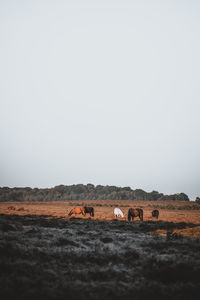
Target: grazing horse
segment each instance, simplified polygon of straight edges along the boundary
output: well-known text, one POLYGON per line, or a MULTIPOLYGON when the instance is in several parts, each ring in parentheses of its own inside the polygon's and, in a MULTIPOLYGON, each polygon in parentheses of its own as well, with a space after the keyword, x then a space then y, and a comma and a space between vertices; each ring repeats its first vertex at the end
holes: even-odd
POLYGON ((130 208, 128 211, 128 221, 130 222, 132 218, 132 221, 134 221, 134 217, 137 217, 137 215, 140 219, 140 221, 143 221, 143 210, 139 208, 133 209, 135 208, 130 208))
POLYGON ((85 211, 84 207, 76 207, 74 208, 70 211, 68 215, 71 216, 72 214, 76 214, 74 215, 79 214, 83 214, 85 217, 85 211))
POLYGON ((114 208, 114 213, 115 217, 124 217, 124 215, 122 211, 118 208, 114 208))
POLYGON ((157 210, 153 210, 152 213, 152 217, 154 217, 158 219, 159 213, 159 211, 157 210))
POLYGON ((89 207, 85 206, 84 208, 85 214, 88 213, 90 214, 90 216, 94 217, 94 208, 93 207, 89 207))

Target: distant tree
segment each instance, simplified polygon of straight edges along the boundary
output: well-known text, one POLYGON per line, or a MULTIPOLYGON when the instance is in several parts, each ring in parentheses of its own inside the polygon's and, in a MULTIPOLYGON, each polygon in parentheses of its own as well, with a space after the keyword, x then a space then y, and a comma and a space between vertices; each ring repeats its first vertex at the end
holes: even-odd
POLYGON ((159 198, 163 196, 163 194, 158 192, 159 191, 153 191, 149 194, 152 196, 153 200, 155 200, 155 201, 159 199, 159 198))
POLYGON ((196 197, 196 200, 195 200, 199 205, 200 203, 200 197, 196 197))

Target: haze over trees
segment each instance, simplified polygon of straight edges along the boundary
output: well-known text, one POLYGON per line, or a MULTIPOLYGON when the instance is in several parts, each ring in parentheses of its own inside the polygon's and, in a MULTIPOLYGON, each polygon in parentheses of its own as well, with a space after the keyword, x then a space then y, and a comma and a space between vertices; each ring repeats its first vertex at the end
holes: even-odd
POLYGON ((157 191, 147 192, 141 189, 136 189, 134 190, 129 187, 105 186, 99 185, 95 186, 92 184, 83 185, 85 184, 78 184, 74 185, 60 185, 53 188, 37 188, 23 187, 25 188, 15 187, 14 188, 4 187, 0 188, 0 202, 20 201, 54 201, 77 200, 128 200, 165 201, 189 201, 189 198, 186 194, 182 193, 170 195, 165 195, 157 191))

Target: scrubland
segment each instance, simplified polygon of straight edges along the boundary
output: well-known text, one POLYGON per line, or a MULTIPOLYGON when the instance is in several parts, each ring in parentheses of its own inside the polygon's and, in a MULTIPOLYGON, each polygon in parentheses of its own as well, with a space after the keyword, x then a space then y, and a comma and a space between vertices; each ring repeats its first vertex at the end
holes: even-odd
POLYGON ((27 203, 0 203, 0 295, 1 299, 131 299, 199 299, 200 289, 200 211, 196 209, 184 209, 185 203, 173 203, 174 208, 159 208, 160 215, 158 220, 151 217, 152 209, 157 206, 167 206, 169 203, 156 203, 128 201, 101 201, 100 206, 98 201, 27 203), (94 219, 88 215, 68 218, 68 213, 73 206, 93 203, 95 211, 94 219), (141 207, 144 211, 144 221, 140 222, 137 217, 133 223, 127 222, 127 212, 129 207, 141 207), (113 212, 113 203, 123 210, 126 218, 114 219, 113 212))

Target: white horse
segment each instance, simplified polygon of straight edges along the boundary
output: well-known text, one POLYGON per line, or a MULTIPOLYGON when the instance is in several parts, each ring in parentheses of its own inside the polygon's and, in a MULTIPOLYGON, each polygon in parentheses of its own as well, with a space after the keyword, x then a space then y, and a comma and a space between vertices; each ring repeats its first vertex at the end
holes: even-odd
POLYGON ((124 215, 122 211, 118 208, 114 208, 114 213, 115 217, 124 217, 124 215))

